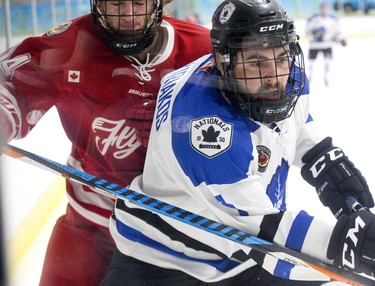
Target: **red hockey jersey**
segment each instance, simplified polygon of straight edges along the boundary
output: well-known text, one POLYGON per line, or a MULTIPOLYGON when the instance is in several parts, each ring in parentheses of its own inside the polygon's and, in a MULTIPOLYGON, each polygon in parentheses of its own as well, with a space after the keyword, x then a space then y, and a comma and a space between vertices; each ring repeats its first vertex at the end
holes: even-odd
MULTIPOLYGON (((3 75, 0 79, 0 113, 4 111, 12 126, 11 139, 24 138, 40 119, 52 106, 56 106, 64 129, 72 144, 72 151, 68 161, 69 165, 126 187, 135 176, 142 172, 146 150, 137 140, 135 130, 127 125, 126 110, 146 98, 156 98, 159 89, 161 77, 167 73, 211 52, 209 30, 177 19, 165 17, 162 23, 163 30, 168 33, 168 40, 162 53, 142 65, 133 58, 114 54, 97 35, 90 14, 57 26, 43 36, 27 38, 17 46, 11 48, 0 55, 0 69, 3 75)), ((108 218, 113 207, 113 200, 69 180, 67 187, 69 203, 82 215, 93 222, 104 226, 108 226, 108 218)))

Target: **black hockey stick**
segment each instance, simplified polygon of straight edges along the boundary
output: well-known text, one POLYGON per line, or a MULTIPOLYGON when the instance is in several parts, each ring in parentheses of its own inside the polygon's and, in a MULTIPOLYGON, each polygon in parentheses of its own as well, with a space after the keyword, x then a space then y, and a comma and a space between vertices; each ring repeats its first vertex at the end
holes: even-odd
MULTIPOLYGON (((305 254, 297 252, 285 247, 271 243, 237 229, 195 214, 177 207, 170 204, 139 193, 84 172, 21 149, 7 144, 3 149, 3 153, 11 157, 16 158, 54 173, 92 188, 100 193, 113 198, 121 198, 150 211, 158 213, 229 240, 243 245, 249 247, 256 252, 261 253, 261 260, 265 257, 275 262, 280 260, 291 269, 294 267, 302 267, 303 271, 309 271, 316 277, 318 272, 320 276, 347 283, 351 285, 374 285, 374 281, 365 277, 344 270, 334 266, 323 263, 305 254)), ((287 273, 271 273, 282 278, 288 278, 287 273)), ((260 255, 250 256, 258 263, 257 258, 260 255)))

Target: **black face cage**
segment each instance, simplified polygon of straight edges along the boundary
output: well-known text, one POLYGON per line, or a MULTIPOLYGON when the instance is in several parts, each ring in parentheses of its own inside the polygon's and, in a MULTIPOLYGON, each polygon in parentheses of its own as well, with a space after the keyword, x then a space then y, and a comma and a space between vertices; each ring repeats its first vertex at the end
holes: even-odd
MULTIPOLYGON (((245 49, 233 48, 228 48, 228 54, 222 55, 221 62, 216 64, 222 65, 224 86, 223 91, 225 95, 235 108, 242 114, 251 119, 264 123, 269 123, 283 120, 291 116, 299 97, 302 93, 305 86, 305 65, 302 51, 297 41, 287 44, 272 44, 266 47, 272 49, 273 57, 265 59, 258 56, 259 50, 265 48, 264 45, 252 46, 250 50, 256 55, 256 59, 246 60, 243 55, 245 49), (274 74, 263 74, 262 66, 270 62, 274 67, 274 74), (283 56, 279 57, 274 53, 277 47, 284 48, 283 56), (257 91, 250 92, 252 82, 261 86, 257 91), (284 62, 287 67, 286 71, 281 71, 278 67, 280 62, 284 62), (236 75, 234 71, 235 66, 243 70, 241 76, 236 75), (257 76, 251 76, 254 72, 257 76), (242 81, 242 88, 239 87, 242 81)), ((215 53, 215 46, 212 51, 215 53)))
MULTIPOLYGON (((143 9, 136 8, 140 1, 132 0, 123 1, 117 0, 90 0, 92 14, 95 27, 100 37, 114 53, 124 55, 131 55, 139 53, 146 49, 152 42, 157 31, 157 27, 160 26, 162 20, 163 4, 163 0, 157 0, 151 1, 145 0, 143 9), (146 25, 138 29, 134 28, 135 20, 138 17, 142 17, 146 18, 146 25), (130 19, 131 17, 132 29, 127 28, 121 28, 125 18, 130 19), (106 3, 109 3, 115 7, 115 12, 109 13, 106 3), (122 5, 128 5, 132 5, 132 9, 125 11, 131 11, 125 14, 122 5), (110 24, 112 19, 117 27, 117 28, 110 24), (149 5, 152 5, 152 9, 150 9, 149 5)), ((128 19, 126 23, 130 23, 128 19)))

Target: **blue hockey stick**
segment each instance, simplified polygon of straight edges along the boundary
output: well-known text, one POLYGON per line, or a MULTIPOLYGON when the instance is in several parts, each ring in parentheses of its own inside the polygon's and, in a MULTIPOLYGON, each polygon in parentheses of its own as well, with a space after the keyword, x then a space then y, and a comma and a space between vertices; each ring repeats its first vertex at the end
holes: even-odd
POLYGON ((260 264, 266 258, 280 265, 279 269, 283 271, 274 271, 270 274, 283 278, 289 279, 290 270, 296 267, 303 267, 304 271, 312 271, 315 276, 318 272, 322 277, 347 283, 351 285, 374 285, 374 281, 365 277, 347 271, 332 265, 325 264, 305 254, 300 253, 279 245, 269 242, 247 233, 216 221, 201 216, 159 200, 131 190, 127 188, 73 168, 32 153, 11 145, 6 145, 3 149, 3 153, 11 157, 16 158, 74 181, 87 186, 104 195, 114 198, 121 198, 150 211, 158 213, 229 240, 251 248, 250 257, 260 264))

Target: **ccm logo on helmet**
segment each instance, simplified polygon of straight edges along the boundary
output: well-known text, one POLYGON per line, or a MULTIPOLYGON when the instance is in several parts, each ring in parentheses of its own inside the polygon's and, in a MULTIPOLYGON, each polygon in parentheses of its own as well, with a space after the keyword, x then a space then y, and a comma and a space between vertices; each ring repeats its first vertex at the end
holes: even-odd
POLYGON ((285 24, 277 24, 273 25, 260 27, 260 30, 258 30, 262 33, 263 32, 273 31, 282 30, 284 25, 285 24))
POLYGON ((288 106, 284 106, 286 107, 282 107, 274 110, 273 109, 269 109, 264 112, 267 114, 277 114, 282 113, 288 110, 288 106))
POLYGON ((119 48, 133 48, 137 47, 138 44, 137 43, 129 44, 116 43, 115 46, 119 48))

